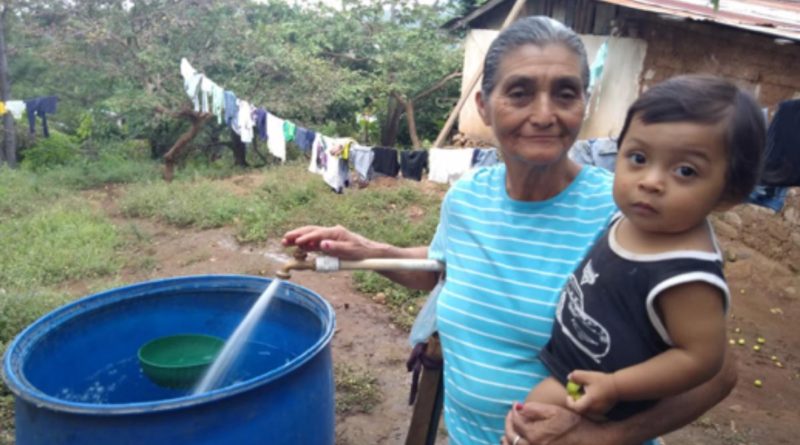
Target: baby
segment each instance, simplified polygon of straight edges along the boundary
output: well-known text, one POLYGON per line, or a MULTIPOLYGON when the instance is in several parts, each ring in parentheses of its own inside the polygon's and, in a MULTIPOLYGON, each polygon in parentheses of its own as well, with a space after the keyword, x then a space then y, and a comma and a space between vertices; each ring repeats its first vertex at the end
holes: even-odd
POLYGON ((620 420, 647 408, 658 399, 680 394, 710 379, 720 371, 726 348, 726 315, 731 299, 723 274, 722 259, 708 216, 711 212, 728 209, 744 200, 756 183, 762 162, 766 135, 764 118, 754 98, 725 80, 709 76, 691 75, 672 78, 647 90, 629 109, 621 134, 612 195, 620 212, 570 277, 561 295, 551 339, 540 357, 553 375, 531 390, 527 400, 561 405, 592 418, 620 420), (567 381, 571 390, 580 385, 581 394, 566 390, 567 381))

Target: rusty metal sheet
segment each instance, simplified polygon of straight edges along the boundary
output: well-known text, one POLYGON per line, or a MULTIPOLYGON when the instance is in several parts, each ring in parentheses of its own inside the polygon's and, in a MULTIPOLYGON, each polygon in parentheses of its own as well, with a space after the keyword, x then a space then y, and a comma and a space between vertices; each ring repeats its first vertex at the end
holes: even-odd
POLYGON ((800 41, 800 2, 791 0, 720 0, 719 10, 715 11, 708 0, 598 0, 604 3, 650 12, 685 18, 691 20, 712 22, 796 41, 800 41))

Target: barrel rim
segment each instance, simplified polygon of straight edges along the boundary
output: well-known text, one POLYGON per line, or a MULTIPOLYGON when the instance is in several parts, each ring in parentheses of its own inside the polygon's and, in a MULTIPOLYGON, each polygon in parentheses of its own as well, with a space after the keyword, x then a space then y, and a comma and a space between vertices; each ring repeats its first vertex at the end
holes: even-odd
POLYGON ((246 289, 258 294, 271 282, 271 278, 248 275, 226 274, 207 274, 172 277, 146 281, 110 289, 86 296, 49 312, 32 323, 17 335, 7 349, 3 360, 2 379, 15 396, 36 406, 63 412, 98 415, 141 414, 186 408, 202 405, 249 391, 281 378, 312 360, 328 346, 335 330, 335 313, 330 303, 315 292, 294 283, 283 281, 282 285, 291 287, 293 291, 286 296, 279 294, 275 296, 293 304, 299 304, 318 316, 323 324, 323 331, 318 340, 287 363, 268 372, 238 383, 197 395, 190 394, 182 397, 152 401, 120 404, 99 404, 67 401, 44 393, 28 382, 21 370, 28 348, 43 336, 46 326, 54 326, 56 321, 64 322, 89 310, 95 310, 121 301, 146 295, 149 290, 166 290, 170 287, 186 283, 228 285, 227 288, 246 289))

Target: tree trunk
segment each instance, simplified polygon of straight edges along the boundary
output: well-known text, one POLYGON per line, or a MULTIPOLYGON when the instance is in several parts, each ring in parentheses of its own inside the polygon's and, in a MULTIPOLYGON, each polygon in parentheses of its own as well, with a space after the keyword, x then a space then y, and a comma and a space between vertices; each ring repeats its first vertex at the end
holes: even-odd
POLYGON ((393 92, 392 94, 399 103, 404 107, 406 116, 409 134, 414 149, 421 148, 421 145, 416 128, 414 112, 413 100, 409 99, 405 99, 400 96, 399 93, 393 92))
MULTIPOLYGON (((8 11, 7 4, 0 15, 0 97, 5 104, 11 98, 10 89, 11 84, 8 69, 5 34, 6 24, 6 18, 8 11)), ((10 112, 6 112, 3 118, 3 126, 4 132, 3 145, 0 149, 0 167, 5 161, 11 168, 15 168, 17 164, 16 149, 16 138, 14 117, 10 112)))
POLYGON ((164 156, 165 164, 165 168, 163 176, 166 182, 171 182, 174 176, 174 169, 176 158, 190 141, 199 133, 203 126, 214 114, 196 112, 189 110, 184 110, 178 114, 191 120, 191 128, 181 135, 176 142, 168 151, 164 156))
POLYGON ((396 145, 399 128, 400 119, 402 116, 402 110, 397 102, 393 97, 389 97, 387 108, 387 119, 381 124, 381 132, 380 143, 382 146, 389 147, 396 145))

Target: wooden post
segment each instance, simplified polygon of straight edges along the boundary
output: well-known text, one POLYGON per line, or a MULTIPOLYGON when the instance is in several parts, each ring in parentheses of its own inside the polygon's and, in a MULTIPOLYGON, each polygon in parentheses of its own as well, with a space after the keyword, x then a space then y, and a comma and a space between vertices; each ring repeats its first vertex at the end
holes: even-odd
MULTIPOLYGON (((423 366, 420 376, 418 390, 411 421, 405 444, 410 445, 434 445, 443 402, 443 389, 442 368, 432 369, 423 366)), ((441 361, 442 357, 441 345, 437 333, 428 338, 428 344, 424 354, 431 360, 441 361)))
MULTIPOLYGON (((467 88, 462 95, 454 108, 451 112, 445 124, 434 142, 433 147, 440 148, 450 131, 457 117, 467 100, 468 100, 473 89, 482 77, 482 69, 479 69, 470 79, 467 85, 467 88)), ((527 0, 516 0, 500 29, 501 31, 511 24, 519 15, 527 0)))

